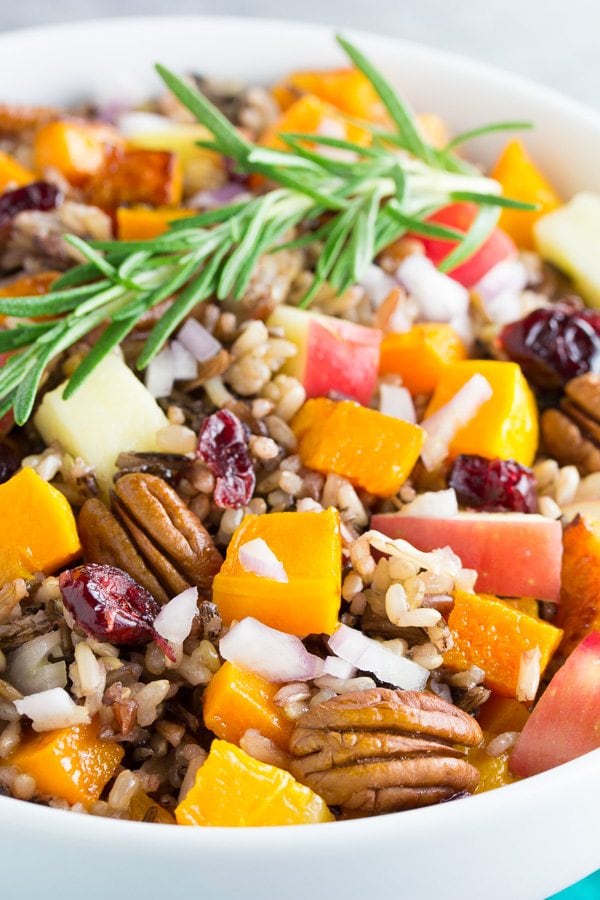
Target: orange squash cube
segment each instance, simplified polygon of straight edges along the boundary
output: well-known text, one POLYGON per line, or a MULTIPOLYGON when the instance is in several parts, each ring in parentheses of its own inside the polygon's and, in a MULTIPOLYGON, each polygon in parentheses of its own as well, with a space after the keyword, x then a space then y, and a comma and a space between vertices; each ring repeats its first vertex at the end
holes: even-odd
POLYGON ((140 791, 134 795, 130 803, 128 812, 131 819, 135 821, 141 821, 175 825, 176 823, 174 815, 166 809, 157 803, 144 792, 140 791))
POLYGON ((44 125, 37 131, 34 142, 34 162, 36 170, 43 174, 46 169, 56 169, 73 185, 79 186, 101 171, 104 166, 107 154, 112 147, 123 147, 124 141, 117 131, 107 126, 93 123, 70 121, 53 121, 44 125))
POLYGON ((124 750, 119 744, 98 739, 99 720, 95 720, 88 724, 52 731, 25 738, 8 760, 8 764, 18 767, 22 772, 30 775, 35 779, 38 792, 62 798, 71 804, 82 803, 87 806, 98 800, 105 786, 115 773, 124 755, 124 750))
POLYGON ((540 668, 542 674, 561 641, 562 631, 549 623, 529 616, 498 600, 457 590, 453 608, 448 618, 448 623, 453 639, 453 647, 444 654, 444 664, 450 668, 458 670, 475 665, 485 671, 485 685, 500 695, 507 697, 516 697, 521 656, 524 651, 539 648, 541 653, 540 668))
MULTIPOLYGON (((506 752, 497 757, 490 756, 483 748, 468 748, 467 753, 467 761, 477 768, 480 774, 479 784, 474 793, 479 794, 513 783, 519 779, 510 772, 508 764, 510 752, 506 752)), ((493 736, 484 732, 485 742, 493 736)))
POLYGON ((234 745, 223 740, 214 740, 206 761, 198 771, 194 785, 174 812, 178 825, 216 826, 235 827, 309 824, 333 821, 333 816, 324 801, 308 787, 300 784, 286 771, 258 761, 234 745))
POLYGON ((152 206, 176 206, 181 202, 183 190, 183 172, 181 160, 178 154, 166 151, 139 149, 128 149, 123 152, 117 151, 108 156, 104 165, 86 185, 85 190, 87 201, 103 208, 111 208, 126 204, 148 204, 152 206))
POLYGON ((283 132, 292 132, 312 134, 320 134, 346 139, 361 146, 366 146, 370 144, 371 138, 370 132, 348 121, 336 107, 312 94, 306 94, 292 104, 264 133, 261 137, 260 143, 278 150, 287 150, 288 146, 281 139, 278 135, 283 132))
POLYGON ((47 294, 55 280, 57 280, 61 273, 57 271, 48 270, 30 275, 26 275, 15 279, 8 284, 0 287, 0 297, 21 297, 41 295, 47 294))
POLYGON ((213 597, 226 624, 250 616, 273 628, 302 637, 312 633, 332 633, 337 625, 341 596, 341 542, 338 510, 329 509, 321 512, 279 512, 261 516, 247 515, 235 532, 229 544, 225 561, 213 584, 213 597), (244 569, 239 560, 240 547, 256 538, 262 538, 282 564, 288 578, 285 583, 257 575, 244 569))
POLYGON ((561 649, 565 656, 569 655, 582 640, 591 632, 600 631, 600 520, 578 517, 566 527, 563 536, 563 559, 561 583, 561 602, 558 608, 557 623, 565 631, 561 649))
POLYGON ((345 477, 355 485, 381 497, 394 496, 409 476, 418 458, 424 442, 425 433, 420 427, 348 401, 334 401, 324 398, 307 400, 291 424, 298 439, 298 451, 304 465, 324 474, 332 473, 345 477))
POLYGON ((354 67, 341 69, 320 71, 316 70, 298 71, 290 74, 280 84, 275 86, 272 91, 275 98, 283 110, 287 109, 302 95, 311 94, 353 117, 387 125, 389 118, 385 109, 373 87, 364 74, 354 67))
POLYGON ((51 574, 77 557, 81 551, 74 515, 68 501, 60 491, 39 477, 32 468, 24 468, 0 486, 0 585, 20 577, 27 579, 37 572, 51 574))
POLYGON ((408 332, 386 334, 381 345, 380 374, 397 374, 402 378, 403 383, 413 395, 432 393, 437 386, 445 368, 450 363, 465 359, 467 355, 466 347, 456 331, 447 323, 428 322, 414 325, 408 332))
POLYGON ((282 750, 287 750, 293 725, 273 701, 281 686, 267 681, 255 674, 242 669, 226 661, 213 677, 203 695, 204 723, 218 737, 238 745, 245 732, 249 729, 256 729, 264 736, 275 742, 282 750))
POLYGON ((444 377, 439 381, 426 412, 427 418, 443 406, 478 372, 487 379, 493 391, 492 397, 482 405, 471 421, 458 431, 450 445, 450 457, 454 458, 460 454, 475 454, 490 458, 512 459, 526 466, 532 465, 538 445, 538 417, 535 399, 518 363, 490 360, 464 360, 449 364, 444 371, 444 377))
POLYGON ((483 730, 489 732, 492 736, 507 732, 521 731, 529 718, 530 713, 526 706, 515 699, 492 694, 489 698, 479 709, 478 722, 483 730))
POLYGON ((535 249, 533 227, 539 218, 562 204, 560 198, 555 190, 535 164, 520 140, 515 139, 507 143, 492 170, 491 177, 497 180, 502 186, 504 195, 510 198, 538 205, 538 210, 529 211, 505 208, 502 211, 498 226, 509 234, 521 249, 535 249))
POLYGON ((186 209, 156 208, 155 209, 145 206, 127 207, 123 206, 116 210, 117 235, 119 240, 128 241, 133 241, 151 239, 159 236, 168 231, 170 222, 193 215, 195 211, 186 209))
POLYGON ((11 188, 18 188, 34 182, 37 176, 18 162, 15 158, 4 152, 0 152, 0 194, 11 188))

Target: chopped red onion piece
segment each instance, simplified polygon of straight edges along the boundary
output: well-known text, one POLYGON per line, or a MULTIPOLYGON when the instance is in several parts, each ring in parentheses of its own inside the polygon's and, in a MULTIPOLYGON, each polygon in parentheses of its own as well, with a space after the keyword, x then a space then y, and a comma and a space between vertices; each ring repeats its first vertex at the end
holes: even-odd
POLYGON ((190 351, 178 340, 173 340, 170 344, 170 348, 174 373, 174 381, 195 379, 197 375, 197 363, 196 359, 190 351))
POLYGON ((267 543, 261 538, 256 538, 240 546, 239 551, 239 561, 244 569, 259 576, 283 583, 288 583, 288 577, 283 565, 273 552, 267 543))
POLYGON ((422 318, 429 321, 448 322, 467 313, 469 304, 469 291, 456 281, 438 270, 432 261, 423 254, 417 253, 408 256, 401 262, 396 271, 397 278, 418 306, 422 318))
POLYGON ((19 700, 15 700, 14 704, 19 714, 28 716, 32 721, 34 731, 40 732, 69 727, 80 724, 89 724, 90 718, 88 711, 84 707, 76 705, 68 693, 62 688, 52 688, 52 689, 32 694, 19 700))
POLYGON ((422 462, 429 471, 436 469, 447 456, 450 443, 460 428, 464 427, 477 413, 482 405, 492 397, 493 392, 488 380, 477 372, 454 396, 451 400, 425 420, 420 423, 427 433, 427 437, 421 453, 422 462))
POLYGON ((344 660, 336 656, 329 656, 324 660, 323 671, 323 675, 328 675, 345 680, 354 678, 357 673, 356 667, 344 660))
POLYGON ((393 289, 397 287, 397 282, 391 277, 381 268, 375 264, 371 264, 359 282, 375 307, 379 307, 387 297, 393 289))
POLYGON ((168 641, 175 645, 182 645, 191 632, 193 620, 197 612, 198 591, 197 587, 190 587, 176 596, 163 606, 154 621, 154 630, 168 641))
POLYGON ((456 516, 458 513, 458 504, 456 494, 453 488, 448 488, 450 489, 431 492, 426 492, 416 496, 414 500, 403 506, 396 514, 422 518, 447 518, 456 516))
POLYGON ((425 686, 430 673, 419 665, 390 651, 381 644, 360 632, 341 623, 328 642, 330 648, 337 656, 361 670, 371 672, 381 681, 406 690, 422 690, 425 686))
POLYGON ((27 695, 54 688, 64 688, 67 684, 67 672, 64 660, 49 662, 49 655, 54 651, 58 651, 57 656, 63 655, 59 649, 61 645, 61 633, 57 630, 28 641, 11 653, 9 658, 8 677, 13 685, 22 693, 27 695))
POLYGON ((526 288, 528 281, 527 269, 521 260, 511 257, 500 262, 487 272, 483 278, 477 283, 473 289, 480 297, 487 313, 491 320, 497 324, 506 324, 520 318, 524 312, 520 294, 526 288))
POLYGON ((192 355, 199 362, 204 362, 213 357, 223 348, 217 339, 195 319, 190 318, 185 323, 178 333, 178 340, 192 355))
POLYGON ((188 206, 193 209, 216 209, 227 205, 233 202, 240 201, 248 196, 247 188, 242 183, 234 181, 229 181, 220 187, 210 190, 202 190, 193 195, 188 201, 188 206))
POLYGON ((323 662, 320 658, 308 652, 299 638, 266 626, 254 618, 248 617, 235 624, 221 640, 219 647, 221 655, 224 659, 273 683, 278 683, 310 680, 322 674, 323 662))
POLYGON ((396 385, 382 383, 379 390, 380 396, 380 412, 386 415, 414 424, 416 423, 416 413, 412 397, 407 388, 396 385))
POLYGON ((172 355, 169 347, 166 346, 153 358, 146 369, 145 376, 145 385, 149 392, 156 398, 160 398, 169 396, 173 390, 175 378, 175 369, 172 355))

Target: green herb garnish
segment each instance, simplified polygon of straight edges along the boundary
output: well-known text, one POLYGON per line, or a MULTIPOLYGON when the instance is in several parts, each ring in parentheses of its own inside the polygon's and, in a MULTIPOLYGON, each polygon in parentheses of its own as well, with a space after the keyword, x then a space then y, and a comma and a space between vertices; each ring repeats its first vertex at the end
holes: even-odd
POLYGON ((169 232, 153 240, 130 242, 113 241, 88 243, 72 235, 65 238, 87 261, 64 274, 45 297, 0 298, 0 314, 24 320, 0 334, 0 350, 15 350, 0 370, 0 415, 13 408, 16 424, 24 424, 30 416, 45 369, 53 359, 104 323, 108 327, 69 380, 64 397, 71 395, 114 347, 126 338, 146 311, 174 295, 175 301, 155 325, 136 363, 143 370, 197 304, 210 298, 239 300, 247 288, 259 256, 289 247, 323 242, 312 283, 302 303, 306 306, 325 281, 340 293, 360 279, 378 251, 408 231, 459 242, 440 266, 447 271, 472 255, 495 226, 502 207, 534 208, 500 196, 500 186, 454 155, 453 148, 460 142, 516 123, 493 125, 467 133, 440 152, 426 143, 411 111, 378 70, 349 41, 337 38, 350 59, 367 76, 385 107, 396 130, 390 131, 361 122, 373 135, 372 145, 366 148, 345 140, 298 133, 280 135, 289 148, 289 153, 258 146, 245 139, 210 101, 165 67, 157 65, 159 75, 174 94, 213 135, 213 141, 201 143, 231 158, 240 172, 260 174, 278 186, 268 193, 172 223, 169 232), (467 199, 479 205, 480 211, 467 235, 424 220, 432 212, 448 203, 467 199), (286 235, 301 222, 307 231, 298 240, 286 241, 286 235), (57 321, 31 323, 29 316, 61 315, 57 321))

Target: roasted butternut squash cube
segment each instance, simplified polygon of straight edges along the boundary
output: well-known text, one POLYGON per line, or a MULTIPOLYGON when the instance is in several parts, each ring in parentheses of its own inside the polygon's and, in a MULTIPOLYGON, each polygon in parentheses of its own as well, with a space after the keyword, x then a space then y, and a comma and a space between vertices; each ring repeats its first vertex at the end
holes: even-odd
POLYGON ((4 152, 0 152, 0 194, 11 188, 18 188, 34 182, 36 177, 33 172, 23 166, 12 156, 4 152))
POLYGON ((557 623, 565 631, 561 651, 568 656, 590 632, 600 632, 600 521, 578 517, 566 527, 563 537, 563 559, 561 583, 561 602, 558 610, 557 623))
POLYGON ((259 676, 236 666, 226 661, 213 677, 203 695, 204 723, 218 737, 237 744, 248 729, 256 729, 283 749, 287 750, 293 725, 274 702, 274 698, 281 686, 268 682, 259 676))
POLYGON ((114 129, 102 124, 64 120, 49 122, 38 129, 34 142, 34 163, 36 170, 43 174, 46 169, 54 169, 61 173, 72 185, 81 186, 91 177, 97 174, 104 168, 107 156, 117 147, 122 148, 124 144, 122 136, 114 129))
POLYGON ((85 186, 85 193, 87 201, 103 208, 112 208, 127 204, 148 204, 154 206, 176 206, 181 202, 183 190, 183 174, 181 161, 178 155, 167 151, 136 149, 128 149, 123 152, 118 151, 109 156, 104 165, 85 186))
POLYGON ((0 585, 21 577, 29 580, 36 572, 51 574, 77 557, 81 549, 73 513, 68 502, 62 493, 39 477, 33 469, 25 467, 0 487, 0 585))
POLYGON ((486 378, 492 389, 492 397, 483 404, 471 421, 458 431, 450 445, 450 457, 454 458, 460 454, 474 454, 490 458, 513 459, 527 467, 532 464, 538 446, 538 417, 535 399, 518 364, 510 362, 490 360, 464 360, 449 364, 445 369, 443 378, 439 381, 426 412, 427 418, 443 406, 477 373, 486 378))
POLYGON ((396 374, 400 376, 404 385, 414 395, 432 393, 437 386, 447 365, 466 358, 467 354, 465 345, 453 327, 446 323, 427 322, 416 324, 407 332, 386 334, 381 345, 380 374, 396 374))
POLYGON ((418 458, 426 436, 422 428, 348 401, 334 401, 324 398, 315 398, 306 402, 293 421, 292 426, 298 440, 298 451, 304 465, 324 474, 334 473, 346 478, 355 485, 381 497, 394 496, 409 476, 418 458))
POLYGON ((559 628, 514 609, 502 601, 457 590, 453 608, 448 618, 448 623, 453 639, 453 647, 444 654, 444 664, 450 668, 460 670, 474 665, 484 670, 485 674, 484 684, 501 696, 516 698, 522 652, 539 648, 541 654, 540 671, 542 676, 552 656, 560 644, 562 632, 559 628))
POLYGON ((225 623, 251 616, 276 629, 302 637, 312 633, 332 633, 337 625, 341 594, 341 542, 338 510, 329 509, 321 512, 279 512, 261 516, 247 515, 235 532, 228 547, 225 561, 213 584, 213 598, 225 623), (246 571, 240 562, 239 551, 244 544, 261 537, 282 564, 288 579, 282 582, 246 571))
POLYGON ((119 744, 98 739, 99 720, 94 720, 90 724, 80 725, 27 737, 21 742, 14 754, 7 761, 35 779, 38 792, 61 798, 72 804, 81 803, 87 806, 99 799, 102 790, 115 773, 124 755, 124 750, 119 744))
POLYGON ((341 110, 312 94, 306 94, 294 102, 262 135, 260 143, 278 150, 288 150, 288 145, 278 136, 285 132, 293 132, 309 134, 320 134, 324 136, 342 138, 362 146, 368 146, 372 139, 369 131, 348 121, 341 110))
POLYGON ((215 740, 206 761, 198 771, 194 785, 174 811, 178 825, 239 827, 307 824, 333 821, 333 817, 324 801, 308 787, 300 784, 286 771, 256 760, 234 745, 223 740, 215 740))
POLYGON ((310 94, 317 97, 352 117, 380 123, 388 123, 389 118, 383 105, 373 87, 364 74, 355 68, 344 68, 332 70, 307 70, 293 72, 273 88, 273 95, 283 110, 288 109, 301 95, 310 94))
POLYGON ((128 241, 133 241, 151 239, 159 236, 168 231, 170 223, 179 219, 188 217, 194 214, 193 210, 165 208, 153 208, 146 206, 140 206, 128 207, 124 206, 118 208, 116 212, 117 234, 119 240, 128 241))

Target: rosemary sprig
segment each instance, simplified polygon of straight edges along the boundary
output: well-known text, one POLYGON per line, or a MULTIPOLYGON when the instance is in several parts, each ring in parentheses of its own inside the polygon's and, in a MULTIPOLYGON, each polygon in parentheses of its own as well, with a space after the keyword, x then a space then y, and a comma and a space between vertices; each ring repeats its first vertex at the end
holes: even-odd
POLYGON ((440 152, 426 142, 411 111, 373 64, 354 46, 340 36, 337 41, 371 83, 389 114, 392 131, 361 122, 372 134, 372 144, 367 147, 336 138, 299 133, 282 134, 288 153, 258 146, 245 139, 209 100, 164 66, 155 67, 166 85, 211 133, 214 140, 201 143, 229 157, 240 172, 262 175, 277 187, 245 201, 174 222, 167 233, 150 241, 88 243, 72 235, 65 238, 86 260, 63 275, 45 297, 0 298, 0 313, 23 321, 0 333, 0 351, 14 351, 0 370, 0 413, 13 409, 16 422, 22 425, 31 414, 45 369, 54 358, 103 324, 106 329, 71 377, 64 395, 69 397, 113 348, 123 341, 145 312, 172 296, 175 301, 154 326, 136 363, 139 369, 146 367, 194 307, 211 297, 240 299, 246 290, 260 255, 321 241, 322 249, 304 305, 308 304, 326 280, 339 294, 361 278, 379 250, 408 231, 458 242, 440 266, 449 271, 472 254, 494 227, 502 207, 533 208, 501 196, 500 186, 454 155, 454 146, 488 131, 515 127, 515 123, 487 126, 460 136, 440 152), (425 221, 430 213, 454 200, 469 200, 479 206, 479 212, 468 234, 425 221), (289 241, 289 232, 302 224, 304 234, 289 241), (61 317, 48 322, 30 321, 40 315, 61 317))

